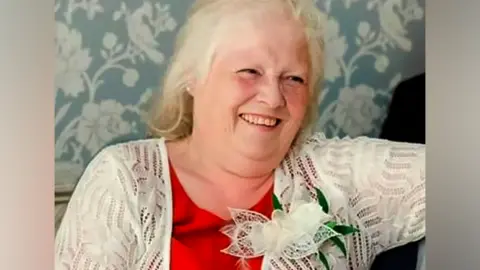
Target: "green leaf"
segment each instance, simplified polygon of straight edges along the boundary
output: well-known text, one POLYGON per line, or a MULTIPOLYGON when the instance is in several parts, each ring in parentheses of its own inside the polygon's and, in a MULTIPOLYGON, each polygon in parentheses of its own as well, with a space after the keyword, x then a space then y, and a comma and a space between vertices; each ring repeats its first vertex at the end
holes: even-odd
POLYGON ((323 193, 322 193, 320 189, 316 188, 315 188, 317 196, 317 199, 324 212, 327 213, 329 212, 329 207, 328 202, 326 198, 323 193))
POLYGON ((337 227, 337 223, 334 221, 330 221, 325 224, 325 225, 330 228, 333 229, 336 225, 337 227))
POLYGON ((344 225, 337 225, 333 227, 333 230, 340 234, 345 235, 352 234, 359 231, 358 229, 352 226, 344 225))
POLYGON ((335 245, 340 249, 345 257, 347 256, 347 251, 345 245, 341 239, 337 236, 331 238, 330 239, 334 244, 335 245))
POLYGON ((274 193, 273 195, 273 206, 275 210, 283 210, 282 207, 282 206, 278 198, 274 193))
POLYGON ((319 251, 318 256, 319 259, 323 264, 326 268, 326 269, 330 270, 330 267, 328 261, 326 257, 323 253, 319 251))

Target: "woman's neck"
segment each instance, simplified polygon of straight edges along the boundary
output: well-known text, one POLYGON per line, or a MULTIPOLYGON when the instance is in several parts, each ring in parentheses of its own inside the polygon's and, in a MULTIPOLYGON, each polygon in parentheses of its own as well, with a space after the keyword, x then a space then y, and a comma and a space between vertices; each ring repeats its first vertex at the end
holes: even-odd
POLYGON ((265 165, 257 163, 258 161, 243 159, 237 156, 231 159, 216 158, 208 149, 205 144, 198 142, 191 138, 188 138, 183 140, 169 143, 170 157, 176 168, 185 172, 186 177, 192 177, 214 186, 216 190, 221 190, 225 197, 234 202, 243 198, 251 194, 254 198, 259 192, 263 194, 273 185, 273 179, 274 169, 269 169, 259 170, 265 165))

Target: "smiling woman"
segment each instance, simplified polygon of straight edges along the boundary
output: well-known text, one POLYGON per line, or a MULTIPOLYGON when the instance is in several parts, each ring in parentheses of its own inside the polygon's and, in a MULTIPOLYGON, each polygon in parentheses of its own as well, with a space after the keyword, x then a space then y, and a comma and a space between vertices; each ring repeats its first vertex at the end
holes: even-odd
MULTIPOLYGON (((216 152, 216 158, 223 160, 224 166, 244 164, 240 167, 250 168, 254 164, 248 164, 253 159, 263 161, 256 165, 258 176, 249 168, 244 172, 236 171, 241 177, 264 177, 279 160, 289 148, 301 125, 307 106, 309 94, 308 84, 292 79, 301 76, 308 78, 308 48, 299 24, 285 15, 277 16, 281 11, 267 11, 262 15, 259 10, 257 16, 252 15, 251 23, 235 25, 229 30, 237 36, 227 35, 228 41, 218 43, 208 76, 193 83, 190 93, 193 97, 193 124, 192 134, 199 134, 188 139, 189 144, 198 144, 191 140, 212 141, 201 146, 209 145, 209 152, 216 152), (242 119, 249 119, 261 121, 274 118, 279 120, 278 125, 272 128, 247 123, 242 119), (236 151, 224 151, 226 145, 236 151), (214 141, 223 141, 224 145, 213 144, 214 141), (271 35, 272 32, 280 34, 271 35), (259 25, 264 25, 257 30, 259 25)), ((240 170, 233 167, 229 170, 240 170)))
POLYGON ((425 234, 425 203, 424 146, 364 138, 352 139, 326 139, 323 134, 312 134, 311 126, 315 120, 319 84, 323 76, 323 29, 326 19, 310 0, 197 0, 179 35, 175 54, 165 78, 163 89, 152 105, 151 132, 156 138, 113 145, 100 152, 90 164, 78 184, 56 238, 56 269, 234 269, 239 265, 253 269, 368 269, 376 255, 385 250, 422 238, 425 234))

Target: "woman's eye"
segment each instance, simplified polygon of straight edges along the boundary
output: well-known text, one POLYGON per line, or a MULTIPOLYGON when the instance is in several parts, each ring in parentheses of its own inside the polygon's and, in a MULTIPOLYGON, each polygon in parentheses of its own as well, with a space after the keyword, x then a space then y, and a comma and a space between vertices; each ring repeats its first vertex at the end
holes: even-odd
POLYGON ((261 73, 254 69, 243 69, 238 72, 245 73, 253 75, 258 75, 261 73))
POLYGON ((304 84, 305 82, 305 80, 303 78, 296 76, 290 76, 286 78, 289 80, 297 83, 304 84))

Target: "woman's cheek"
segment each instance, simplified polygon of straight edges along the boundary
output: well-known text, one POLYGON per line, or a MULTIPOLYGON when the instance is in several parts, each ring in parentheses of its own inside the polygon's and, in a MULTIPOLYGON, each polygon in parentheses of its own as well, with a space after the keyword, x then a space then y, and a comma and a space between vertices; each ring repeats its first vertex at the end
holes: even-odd
POLYGON ((239 90, 240 90, 240 94, 246 95, 250 95, 255 93, 255 90, 257 82, 256 81, 252 79, 239 77, 239 78, 236 79, 236 85, 239 90))
POLYGON ((307 107, 309 100, 309 96, 308 89, 305 88, 307 87, 301 87, 293 88, 293 87, 284 92, 285 99, 290 106, 291 107, 299 107, 297 108, 307 107))

